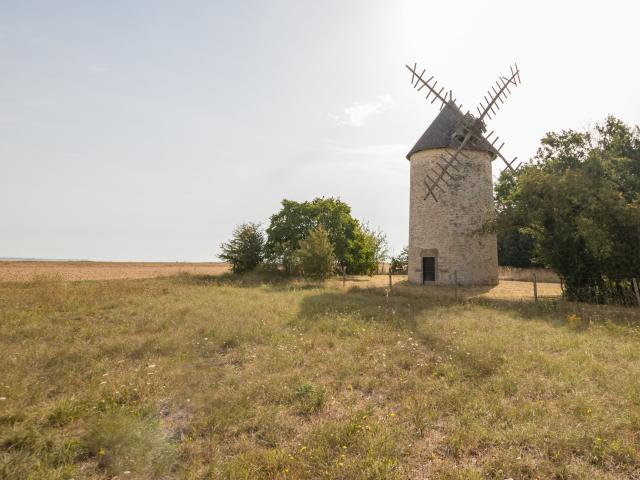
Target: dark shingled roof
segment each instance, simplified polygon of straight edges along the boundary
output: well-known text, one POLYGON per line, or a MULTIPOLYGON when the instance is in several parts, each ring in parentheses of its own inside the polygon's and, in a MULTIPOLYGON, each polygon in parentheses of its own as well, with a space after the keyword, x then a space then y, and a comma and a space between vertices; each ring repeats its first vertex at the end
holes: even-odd
MULTIPOLYGON (((445 106, 406 156, 407 160, 415 153, 425 150, 443 148, 456 148, 452 143, 451 139, 463 114, 458 110, 445 106)), ((494 154, 495 150, 490 143, 483 139, 481 142, 477 142, 472 145, 468 144, 465 149, 484 151, 494 154)))

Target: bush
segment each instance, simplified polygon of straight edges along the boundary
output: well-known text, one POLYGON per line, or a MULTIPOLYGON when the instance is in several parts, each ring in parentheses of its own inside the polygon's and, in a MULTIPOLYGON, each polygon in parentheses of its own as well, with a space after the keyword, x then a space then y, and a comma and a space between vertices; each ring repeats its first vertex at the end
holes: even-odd
POLYGON ((404 247, 399 255, 392 257, 390 267, 391 273, 396 274, 407 274, 408 270, 408 247, 404 247))
POLYGON ((300 242, 300 247, 296 254, 296 259, 302 274, 308 276, 319 278, 326 278, 332 274, 335 268, 336 260, 333 248, 326 230, 321 224, 310 230, 306 238, 300 242))
POLYGON ((221 248, 222 252, 219 256, 219 258, 231 264, 234 273, 240 273, 253 270, 259 265, 263 258, 263 254, 264 238, 259 224, 250 222, 240 225, 234 229, 232 239, 227 243, 222 243, 221 248))

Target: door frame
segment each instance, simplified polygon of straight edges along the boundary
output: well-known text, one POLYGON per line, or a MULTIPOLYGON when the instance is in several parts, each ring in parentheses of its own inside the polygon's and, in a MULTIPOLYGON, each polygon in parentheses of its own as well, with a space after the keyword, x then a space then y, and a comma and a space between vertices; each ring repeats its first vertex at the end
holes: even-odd
POLYGON ((422 283, 423 285, 429 283, 435 283, 437 280, 437 256, 423 256, 421 257, 422 269, 422 283), (425 259, 427 259, 428 258, 432 258, 433 260, 433 280, 425 280, 425 259))

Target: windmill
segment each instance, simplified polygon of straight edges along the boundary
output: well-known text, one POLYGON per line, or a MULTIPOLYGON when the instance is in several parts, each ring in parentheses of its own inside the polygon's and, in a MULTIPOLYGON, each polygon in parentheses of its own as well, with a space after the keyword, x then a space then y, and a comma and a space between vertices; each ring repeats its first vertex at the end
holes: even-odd
POLYGON ((440 113, 407 155, 411 163, 411 196, 409 252, 409 281, 413 283, 470 284, 497 284, 497 241, 495 235, 483 228, 493 211, 491 162, 497 158, 501 159, 509 169, 513 170, 518 157, 508 160, 501 151, 504 145, 493 131, 486 134, 486 121, 492 119, 515 87, 520 84, 520 70, 515 63, 507 76, 500 76, 483 97, 476 109, 477 115, 469 111, 463 114, 463 106, 458 104, 452 92, 415 64, 405 66, 411 74, 411 83, 418 92, 426 93, 424 99, 440 103, 440 113))

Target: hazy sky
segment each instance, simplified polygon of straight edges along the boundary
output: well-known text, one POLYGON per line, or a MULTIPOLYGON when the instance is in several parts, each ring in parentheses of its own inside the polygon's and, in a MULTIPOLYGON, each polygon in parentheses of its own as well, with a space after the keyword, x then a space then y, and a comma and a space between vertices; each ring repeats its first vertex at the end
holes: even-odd
POLYGON ((640 4, 630 1, 585 2, 375 1, 115 1, 3 1, 0 9, 0 256, 121 260, 213 261, 235 225, 248 220, 266 223, 283 198, 306 201, 317 196, 338 196, 351 205, 355 216, 385 230, 395 253, 408 241, 408 162, 404 157, 438 111, 413 90, 404 64, 416 62, 448 87, 465 106, 474 109, 485 90, 517 60, 523 81, 490 125, 503 138, 507 156, 531 157, 545 131, 586 127, 612 113, 630 124, 640 123, 640 64, 638 60, 640 4))

